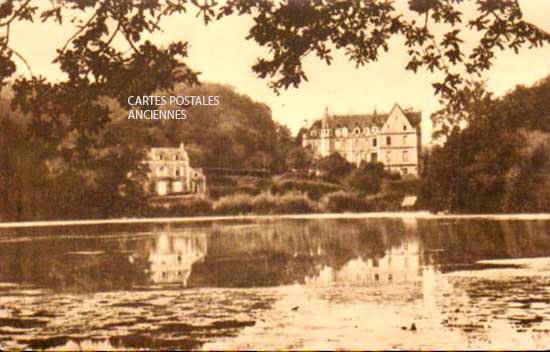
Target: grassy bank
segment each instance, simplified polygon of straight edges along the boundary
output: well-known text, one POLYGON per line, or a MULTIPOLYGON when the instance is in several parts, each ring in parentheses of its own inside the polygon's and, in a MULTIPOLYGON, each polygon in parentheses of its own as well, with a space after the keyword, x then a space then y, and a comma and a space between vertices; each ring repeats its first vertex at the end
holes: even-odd
POLYGON ((264 192, 254 195, 239 193, 221 197, 216 200, 205 198, 190 198, 174 201, 169 204, 149 206, 145 215, 151 217, 223 215, 239 215, 252 214, 257 215, 280 214, 332 213, 349 212, 365 212, 396 211, 401 210, 402 197, 394 195, 383 195, 375 197, 362 197, 350 192, 338 191, 325 194, 318 200, 313 200, 305 193, 292 191, 284 194, 274 194, 270 192, 264 192))
POLYGON ((266 178, 221 176, 211 177, 207 180, 209 195, 203 198, 195 197, 157 202, 150 205, 144 215, 153 217, 166 216, 240 215, 251 214, 261 215, 272 214, 338 213, 345 212, 367 212, 396 211, 401 210, 401 204, 404 197, 408 195, 416 195, 420 186, 420 180, 414 178, 404 179, 386 178, 381 181, 380 191, 373 194, 367 194, 361 190, 342 183, 335 183, 313 178, 301 178, 290 175, 280 175, 266 178))

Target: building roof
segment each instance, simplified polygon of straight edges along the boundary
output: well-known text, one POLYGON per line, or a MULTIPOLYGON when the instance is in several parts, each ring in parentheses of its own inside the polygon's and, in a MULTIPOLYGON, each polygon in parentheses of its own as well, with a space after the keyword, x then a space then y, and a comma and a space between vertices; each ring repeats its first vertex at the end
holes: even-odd
MULTIPOLYGON (((321 119, 314 121, 310 129, 318 129, 322 127, 322 123, 327 124, 329 128, 346 127, 351 130, 357 126, 364 127, 371 127, 373 126, 382 127, 386 121, 390 114, 388 113, 379 114, 375 112, 372 114, 358 114, 336 115, 332 115, 328 119, 326 115, 321 119)), ((403 110, 400 106, 396 104, 397 108, 401 110, 413 127, 417 127, 421 122, 421 112, 417 112, 408 110, 403 110)))
POLYGON ((156 155, 160 155, 161 154, 168 158, 173 159, 174 154, 175 155, 180 155, 178 156, 182 159, 179 160, 189 160, 188 154, 187 153, 184 148, 183 143, 178 147, 152 147, 149 152, 149 155, 150 161, 158 161, 154 159, 155 154, 156 155))
POLYGON ((351 129, 356 126, 360 126, 362 127, 367 126, 369 127, 374 126, 381 127, 385 122, 390 114, 352 114, 350 115, 334 115, 330 122, 330 127, 345 126, 351 129))

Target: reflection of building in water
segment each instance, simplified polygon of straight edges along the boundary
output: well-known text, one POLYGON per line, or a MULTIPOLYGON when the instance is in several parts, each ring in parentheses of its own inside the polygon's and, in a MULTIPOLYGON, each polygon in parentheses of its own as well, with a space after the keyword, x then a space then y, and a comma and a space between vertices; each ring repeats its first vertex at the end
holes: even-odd
POLYGON ((402 240, 400 245, 391 247, 387 249, 385 255, 380 258, 366 258, 359 257, 348 262, 339 270, 335 270, 329 266, 325 266, 317 276, 305 278, 306 284, 321 285, 334 283, 351 284, 390 283, 411 282, 418 281, 421 276, 421 249, 417 238, 411 238, 402 240))
POLYGON ((207 240, 205 235, 181 236, 175 236, 164 233, 157 239, 155 247, 151 252, 149 256, 150 268, 153 282, 158 283, 181 283, 186 286, 191 273, 192 266, 195 262, 202 261, 206 255, 207 251, 207 240))

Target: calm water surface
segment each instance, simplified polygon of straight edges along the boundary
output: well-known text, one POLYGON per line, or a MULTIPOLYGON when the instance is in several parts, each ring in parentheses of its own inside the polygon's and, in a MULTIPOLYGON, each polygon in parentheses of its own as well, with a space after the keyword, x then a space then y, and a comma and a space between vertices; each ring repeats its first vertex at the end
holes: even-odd
POLYGON ((4 349, 193 349, 335 349, 480 349, 547 348, 550 344, 550 220, 417 219, 413 218, 387 219, 270 219, 190 223, 82 225, 78 226, 0 228, 0 347, 4 349))

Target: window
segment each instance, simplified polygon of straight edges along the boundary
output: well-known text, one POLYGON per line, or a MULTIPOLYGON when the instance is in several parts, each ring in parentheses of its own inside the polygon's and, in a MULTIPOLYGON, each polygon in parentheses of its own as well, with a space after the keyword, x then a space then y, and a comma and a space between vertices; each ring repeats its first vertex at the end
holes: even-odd
POLYGON ((164 155, 161 153, 157 155, 157 160, 164 160, 164 155))
POLYGON ((311 131, 311 136, 314 137, 316 136, 316 132, 315 131, 311 131))
POLYGON ((157 175, 160 176, 166 176, 167 168, 163 166, 157 168, 157 175))
POLYGON ((357 136, 359 136, 361 131, 359 127, 356 127, 354 130, 354 134, 357 136))
POLYGON ((407 162, 408 160, 408 151, 403 151, 403 162, 407 162))
POLYGON ((373 138, 373 147, 376 147, 377 145, 377 139, 375 138, 373 138))
POLYGON ((386 138, 386 143, 387 145, 391 145, 391 138, 392 137, 388 136, 386 138))
POLYGON ((403 137, 403 145, 406 145, 407 143, 407 137, 405 134, 403 137))
POLYGON ((391 151, 387 151, 386 155, 386 159, 388 163, 389 164, 391 160, 391 151))
POLYGON ((402 168, 401 172, 402 170, 402 175, 407 175, 408 173, 408 169, 406 168, 402 168))
POLYGON ((405 125, 403 125, 403 131, 406 131, 407 130, 407 126, 405 125))
POLYGON ((377 158, 377 153, 371 153, 371 162, 376 163, 378 161, 377 158))
POLYGON ((174 156, 174 160, 180 160, 180 155, 179 154, 175 154, 174 156))

